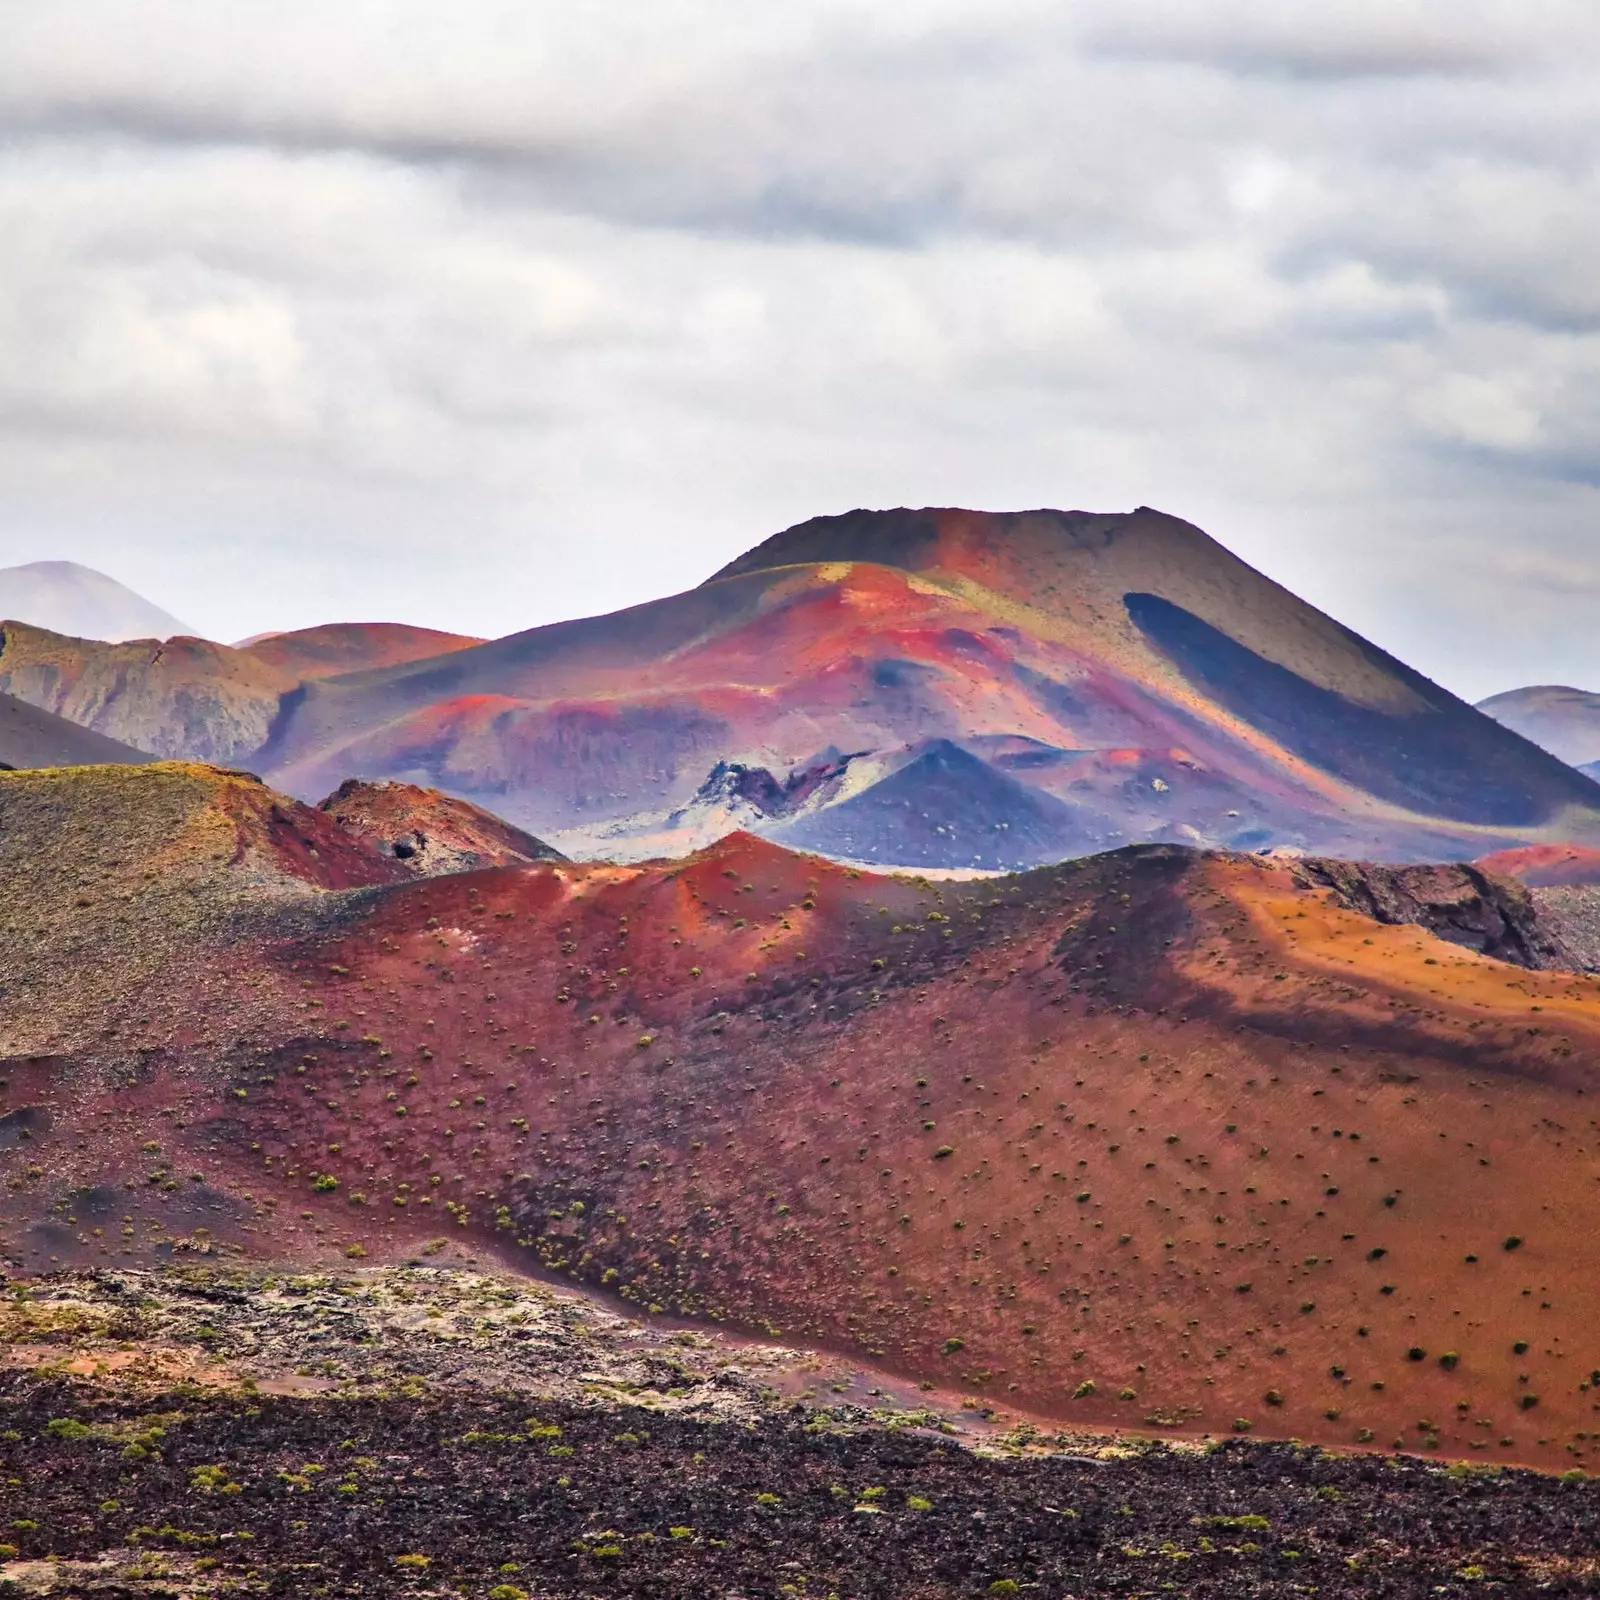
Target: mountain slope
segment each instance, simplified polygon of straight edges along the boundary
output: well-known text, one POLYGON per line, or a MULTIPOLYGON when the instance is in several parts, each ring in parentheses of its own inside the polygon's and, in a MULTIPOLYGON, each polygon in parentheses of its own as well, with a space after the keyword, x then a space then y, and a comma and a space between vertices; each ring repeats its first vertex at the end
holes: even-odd
POLYGON ((348 780, 317 808, 332 817, 344 834, 387 861, 398 862, 410 872, 420 876, 565 859, 547 844, 476 806, 437 791, 390 781, 376 783, 348 780))
POLYGON ((247 760, 265 742, 289 683, 273 669, 243 652, 192 637, 107 643, 70 637, 23 624, 7 623, 0 627, 0 690, 112 739, 147 749, 161 758, 232 762, 247 760))
POLYGON ((271 634, 233 647, 273 670, 288 682, 295 683, 425 659, 483 643, 482 639, 404 624, 378 623, 321 625, 305 629, 271 634))
POLYGON ((309 685, 258 759, 294 793, 315 793, 344 771, 430 782, 480 799, 546 835, 684 806, 718 760, 784 771, 808 766, 825 749, 885 751, 939 737, 977 751, 983 740, 1032 747, 1053 757, 1015 775, 1070 802, 1100 844, 1135 837, 1298 847, 1425 859, 1566 835, 1598 837, 1600 789, 1266 580, 1192 525, 1146 509, 1122 517, 1046 511, 1008 515, 936 510, 865 512, 814 520, 770 539, 695 591, 610 616, 542 628, 436 659, 309 685))
MULTIPOLYGON (((634 859, 654 851, 717 768, 765 769, 784 787, 844 751, 887 773, 907 750, 944 740, 1043 796, 1027 803, 1063 822, 1053 801, 1069 806, 1071 850, 1147 840, 1401 860, 1458 859, 1531 844, 1600 842, 1600 786, 1443 691, 1248 567, 1193 525, 1145 508, 1126 515, 899 510, 814 519, 769 540, 693 591, 615 613, 404 658, 430 641, 321 630, 233 650, 184 640, 134 663, 114 651, 9 631, 0 650, 0 688, 163 755, 245 762, 307 800, 353 776, 437 787, 482 805, 569 852, 634 859)), ((884 864, 929 862, 925 840, 877 827, 870 858, 884 864)), ((830 802, 855 804, 854 779, 815 801, 815 829, 830 802)))
POLYGON ((1479 710, 1575 767, 1585 767, 1600 762, 1600 694, 1563 686, 1536 686, 1504 692, 1479 703, 1479 710))
POLYGON ((889 859, 908 866, 1004 871, 1038 865, 1085 852, 1085 831, 1073 808, 1051 795, 1032 788, 942 738, 917 748, 905 764, 861 791, 770 830, 767 836, 796 849, 869 862, 889 859))
POLYGON ((11 769, 71 766, 95 764, 141 764, 152 759, 149 755, 8 695, 0 693, 0 767, 11 769))
POLYGON ((237 648, 187 636, 167 640, 143 639, 114 643, 69 636, 24 624, 0 625, 0 690, 106 737, 147 749, 164 758, 227 762, 251 760, 267 741, 285 699, 307 681, 356 669, 383 667, 470 646, 478 641, 433 630, 388 624, 339 624, 274 635, 237 648))
POLYGON ((164 638, 194 632, 187 625, 105 574, 69 561, 43 561, 0 569, 0 616, 72 636, 117 642, 137 638, 164 638))
POLYGON ((226 773, 88 768, 72 779, 0 775, 0 824, 18 807, 33 834, 0 825, 0 875, 11 936, 0 945, 0 1012, 10 1057, 0 1108, 0 1238, 19 1263, 134 1261, 190 1248, 303 1264, 353 1251, 397 1260, 444 1234, 653 1308, 854 1351, 907 1376, 1087 1425, 1257 1434, 1560 1466, 1588 1460, 1600 1355, 1588 1224, 1600 1175, 1600 990, 1592 978, 1528 970, 1350 910, 1281 861, 1149 846, 1010 878, 938 884, 853 870, 740 835, 682 862, 628 867, 550 863, 343 889, 299 810, 226 773), (59 979, 94 952, 95 1004, 59 979), (213 912, 199 921, 169 885, 182 873, 213 912))

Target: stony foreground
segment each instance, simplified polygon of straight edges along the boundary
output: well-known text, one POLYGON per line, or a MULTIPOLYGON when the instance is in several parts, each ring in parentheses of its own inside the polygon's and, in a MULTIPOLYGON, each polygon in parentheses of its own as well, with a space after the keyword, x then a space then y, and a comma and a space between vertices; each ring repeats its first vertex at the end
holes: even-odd
POLYGON ((1236 1441, 1174 1444, 1043 1435, 1026 1425, 919 1405, 821 1358, 633 1324, 572 1296, 484 1277, 405 1271, 302 1279, 201 1271, 53 1279, 12 1287, 0 1309, 0 1594, 187 1596, 229 1594, 520 1597, 952 1597, 1015 1593, 1082 1600, 1107 1595, 1275 1596, 1582 1595, 1600 1590, 1600 1488, 1590 1480, 1236 1441))

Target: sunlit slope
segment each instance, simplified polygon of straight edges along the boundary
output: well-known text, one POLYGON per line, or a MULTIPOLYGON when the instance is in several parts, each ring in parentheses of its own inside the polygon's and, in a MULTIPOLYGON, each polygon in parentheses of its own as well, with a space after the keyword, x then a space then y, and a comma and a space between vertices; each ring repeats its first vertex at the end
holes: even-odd
POLYGON ((310 896, 194 960, 175 950, 91 1018, 63 1018, 49 1053, 9 1064, 6 1166, 5 1237, 23 1265, 205 1247, 282 1260, 405 1254, 453 1238, 663 1310, 850 1348, 914 1376, 1052 1416, 1139 1427, 1258 1433, 1558 1465, 1586 1459, 1600 1393, 1592 1224, 1600 1181, 1600 996, 1592 979, 1525 971, 1343 910, 1263 861, 1153 847, 986 883, 941 884, 873 877, 738 835, 688 861, 629 868, 543 864, 310 896))
POLYGON ((1027 629, 1059 639, 1165 693, 1201 717, 1233 719, 1242 734, 1387 803, 1460 822, 1528 827, 1570 804, 1592 809, 1597 797, 1554 761, 1247 565, 1193 524, 1145 507, 1127 515, 1048 511, 999 514, 930 508, 816 518, 777 535, 724 569, 719 578, 781 568, 788 563, 853 559, 882 561, 957 587, 999 597, 1027 629))

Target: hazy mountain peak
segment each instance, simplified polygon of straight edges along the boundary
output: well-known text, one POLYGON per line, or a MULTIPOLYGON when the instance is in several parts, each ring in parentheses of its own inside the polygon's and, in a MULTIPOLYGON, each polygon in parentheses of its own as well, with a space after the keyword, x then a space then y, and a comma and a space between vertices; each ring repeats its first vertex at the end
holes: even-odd
POLYGON ((1600 694, 1567 685, 1533 685, 1500 693, 1480 702, 1476 708, 1566 762, 1584 769, 1600 759, 1600 694))
POLYGON ((0 617, 28 623, 74 637, 116 642, 138 638, 167 638, 195 633, 194 629, 106 574, 70 561, 46 560, 0 569, 0 617))

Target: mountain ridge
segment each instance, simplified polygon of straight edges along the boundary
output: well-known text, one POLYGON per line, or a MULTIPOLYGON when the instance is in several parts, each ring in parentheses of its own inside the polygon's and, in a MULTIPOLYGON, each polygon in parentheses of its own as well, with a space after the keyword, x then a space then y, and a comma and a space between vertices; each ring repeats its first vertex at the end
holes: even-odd
MULTIPOLYGON (((269 639, 241 651, 186 641, 141 663, 35 636, 0 640, 0 687, 164 755, 247 763, 306 801, 352 776, 439 788, 481 805, 565 851, 638 859, 659 849, 714 770, 732 766, 793 777, 834 751, 863 752, 853 770, 892 779, 903 752, 943 739, 1004 777, 1038 793, 1035 809, 1070 808, 1059 832, 1075 853, 1139 839, 1402 860, 1465 858, 1561 841, 1600 845, 1600 786, 1422 677, 1248 566, 1194 525, 1156 511, 990 513, 931 507, 815 518, 771 537, 694 589, 612 614, 561 622, 478 644, 452 635, 442 653, 414 629, 402 649, 358 633, 359 648, 302 646, 293 671, 274 664, 291 646, 269 639)), ((873 861, 929 864, 917 845, 879 831, 873 861)), ((853 778, 814 802, 856 805, 853 778)), ((909 818, 939 802, 932 773, 909 818)))

